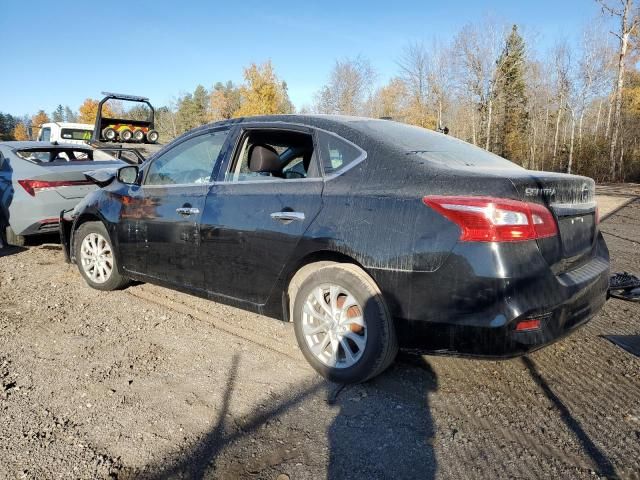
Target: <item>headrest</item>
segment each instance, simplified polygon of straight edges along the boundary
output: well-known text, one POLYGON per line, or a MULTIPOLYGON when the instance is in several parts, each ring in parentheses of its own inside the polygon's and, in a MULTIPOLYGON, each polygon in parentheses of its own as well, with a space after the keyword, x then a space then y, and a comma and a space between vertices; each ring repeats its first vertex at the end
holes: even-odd
POLYGON ((279 172, 281 168, 281 164, 279 156, 273 147, 266 145, 253 145, 249 152, 249 169, 253 172, 264 172, 268 173, 279 172))

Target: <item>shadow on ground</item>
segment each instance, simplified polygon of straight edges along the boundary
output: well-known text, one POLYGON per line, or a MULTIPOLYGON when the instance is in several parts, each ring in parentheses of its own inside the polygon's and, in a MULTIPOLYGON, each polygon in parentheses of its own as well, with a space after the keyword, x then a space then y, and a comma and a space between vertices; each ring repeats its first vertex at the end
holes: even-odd
POLYGON ((427 480, 435 478, 436 462, 433 446, 434 427, 429 405, 429 393, 437 389, 436 375, 423 357, 402 355, 399 361, 385 373, 368 383, 354 386, 338 385, 323 381, 313 381, 283 395, 265 410, 255 410, 244 418, 234 418, 229 412, 233 400, 240 357, 235 355, 229 370, 222 404, 216 419, 206 434, 190 448, 174 452, 160 462, 148 465, 135 471, 121 472, 120 478, 144 478, 157 480, 180 478, 198 479, 262 478, 276 478, 272 469, 286 462, 324 463, 328 479, 369 478, 419 478, 427 480), (324 455, 322 444, 302 452, 290 438, 288 449, 281 448, 265 431, 278 424, 301 427, 295 423, 300 410, 304 408, 306 420, 313 419, 312 405, 323 402, 326 409, 338 409, 326 431, 329 447, 328 455, 324 455), (407 409, 422 409, 421 422, 415 423, 415 415, 407 415, 407 409), (253 455, 249 452, 258 442, 267 451, 262 455, 253 455), (412 387, 408 389, 402 378, 408 375, 414 379, 412 387))
POLYGON ((584 451, 597 467, 599 473, 607 478, 618 478, 614 467, 610 460, 598 446, 593 441, 583 428, 578 420, 572 415, 570 410, 542 376, 538 370, 533 360, 528 357, 522 357, 522 362, 527 369, 531 377, 559 413, 561 418, 568 430, 572 432, 584 451))
POLYGON ((0 249, 0 258, 3 257, 12 255, 20 253, 26 250, 25 248, 12 246, 6 246, 1 248, 0 249))
POLYGON ((59 235, 55 233, 49 233, 51 234, 28 236, 26 239, 24 247, 20 247, 9 245, 0 246, 0 258, 20 253, 25 251, 30 247, 38 247, 47 248, 51 244, 57 244, 52 246, 52 249, 59 249, 60 239, 59 235))

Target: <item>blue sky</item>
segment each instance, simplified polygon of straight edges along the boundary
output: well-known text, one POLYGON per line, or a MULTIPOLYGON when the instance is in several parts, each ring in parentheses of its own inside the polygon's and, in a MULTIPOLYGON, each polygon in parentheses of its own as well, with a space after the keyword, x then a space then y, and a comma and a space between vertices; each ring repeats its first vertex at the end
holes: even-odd
POLYGON ((464 25, 488 16, 520 25, 536 39, 535 49, 544 50, 558 38, 570 39, 578 34, 585 23, 600 14, 595 0, 577 0, 403 1, 266 1, 238 0, 234 2, 190 1, 69 2, 0 0, 0 33, 3 45, 0 80, 0 111, 21 115, 43 109, 50 113, 59 102, 76 109, 86 97, 99 98, 102 90, 150 96, 153 105, 160 106, 201 83, 208 88, 217 81, 242 82, 242 68, 252 62, 262 62, 271 58, 278 75, 288 83, 290 96, 297 108, 312 103, 314 94, 325 82, 335 60, 362 55, 368 58, 379 74, 377 79, 382 83, 397 72, 396 60, 407 42, 423 41, 429 46, 434 39, 448 40, 464 25), (123 5, 130 7, 120 14, 123 5))

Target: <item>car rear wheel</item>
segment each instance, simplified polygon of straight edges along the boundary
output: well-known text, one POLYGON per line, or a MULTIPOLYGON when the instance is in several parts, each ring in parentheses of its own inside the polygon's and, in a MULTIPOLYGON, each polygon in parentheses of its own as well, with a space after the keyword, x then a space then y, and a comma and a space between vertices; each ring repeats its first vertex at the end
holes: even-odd
POLYGON ((107 127, 103 129, 102 134, 103 138, 106 140, 110 141, 114 141, 116 138, 116 131, 111 127, 107 127))
POLYGON ((108 233, 104 225, 100 222, 86 222, 79 227, 74 236, 75 252, 75 258, 80 272, 90 287, 101 290, 114 290, 124 287, 130 281, 118 272, 115 254, 108 233))
POLYGON ((362 269, 350 264, 338 264, 320 268, 308 276, 301 285, 294 300, 293 319, 297 341, 305 357, 312 367, 328 380, 344 383, 356 383, 365 381, 379 374, 387 368, 395 358, 398 348, 393 322, 380 291, 374 282, 362 269))
POLYGON ((122 142, 128 142, 131 140, 132 136, 133 135, 131 130, 127 128, 125 128, 119 132, 119 137, 122 142))
POLYGON ((17 235, 9 225, 5 229, 5 239, 7 244, 9 245, 21 247, 25 245, 25 236, 21 235, 17 235))

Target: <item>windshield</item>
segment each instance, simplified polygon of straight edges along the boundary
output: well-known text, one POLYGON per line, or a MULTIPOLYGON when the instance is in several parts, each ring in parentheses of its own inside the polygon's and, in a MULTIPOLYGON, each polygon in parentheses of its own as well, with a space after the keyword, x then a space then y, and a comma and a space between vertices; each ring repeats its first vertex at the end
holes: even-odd
POLYGON ((519 166, 499 156, 455 138, 426 129, 391 121, 377 120, 370 120, 358 122, 360 126, 367 130, 372 136, 401 149, 407 155, 415 154, 426 160, 443 165, 458 167, 462 166, 487 168, 492 169, 522 169, 519 166))
POLYGON ((92 132, 91 130, 71 128, 62 128, 61 131, 61 138, 65 140, 76 140, 87 141, 91 139, 92 132))

